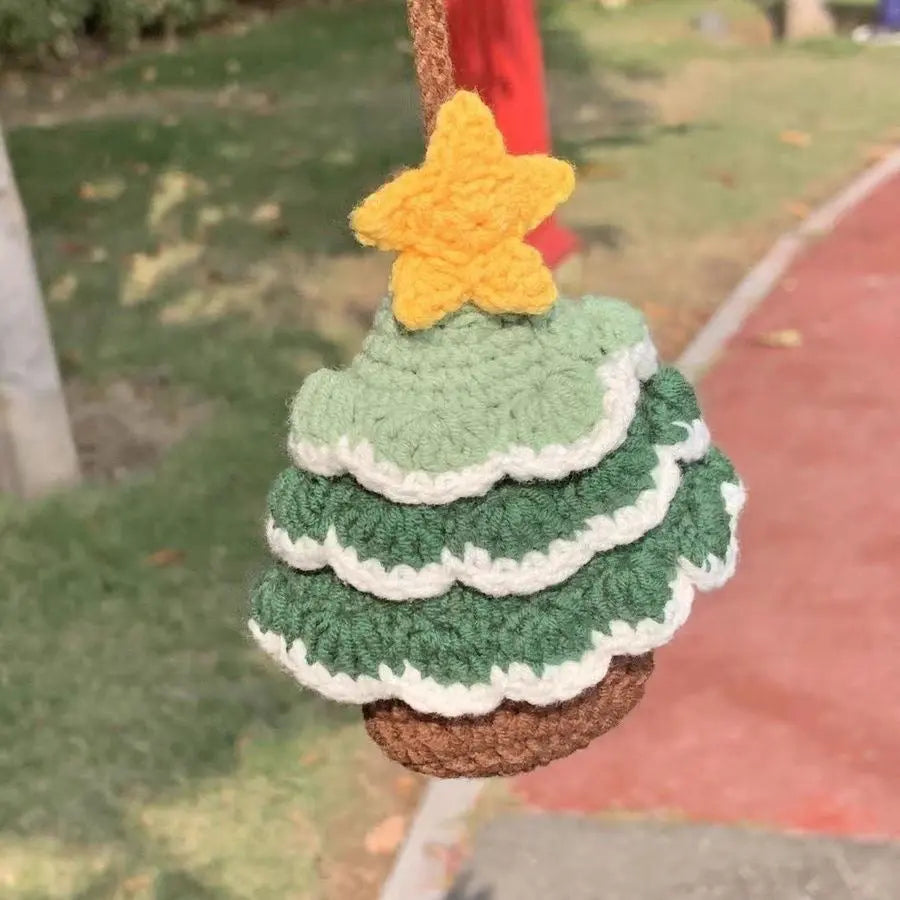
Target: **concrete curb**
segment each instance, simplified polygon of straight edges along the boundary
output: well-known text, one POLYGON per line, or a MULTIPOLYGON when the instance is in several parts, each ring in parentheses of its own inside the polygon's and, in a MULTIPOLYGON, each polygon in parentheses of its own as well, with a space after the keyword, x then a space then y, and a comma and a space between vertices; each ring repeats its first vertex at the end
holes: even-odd
POLYGON ((881 161, 858 176, 845 188, 813 213, 795 229, 783 235, 729 295, 695 337, 677 362, 677 366, 689 380, 695 381, 709 369, 727 342, 736 334, 747 317, 771 291, 789 267, 809 243, 832 230, 839 220, 889 179, 900 173, 900 147, 881 161))
MULTIPOLYGON (((840 219, 889 179, 900 173, 900 152, 900 148, 858 176, 844 189, 818 209, 794 230, 783 235, 735 288, 695 337, 678 361, 677 366, 691 381, 695 381, 709 369, 729 340, 736 334, 747 317, 770 292, 789 267, 810 242, 830 231, 840 219)), ((430 779, 405 842, 399 853, 392 871, 380 894, 380 900, 443 900, 447 889, 444 849, 450 854, 462 837, 465 817, 474 807, 485 781, 466 779, 446 781, 430 779)))

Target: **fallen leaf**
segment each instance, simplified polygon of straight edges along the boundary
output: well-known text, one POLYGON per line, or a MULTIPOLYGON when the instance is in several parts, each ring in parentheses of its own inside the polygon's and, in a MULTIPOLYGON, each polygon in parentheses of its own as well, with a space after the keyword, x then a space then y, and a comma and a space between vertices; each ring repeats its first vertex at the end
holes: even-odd
POLYGON ((149 888, 152 884, 153 880, 150 874, 146 873, 142 873, 133 876, 125 880, 121 883, 122 890, 127 894, 135 894, 149 888))
POLYGON ((418 781, 412 775, 404 774, 395 778, 393 785, 395 793, 404 798, 410 797, 415 790, 418 781))
POLYGON ((288 812, 287 818, 293 825, 308 831, 310 825, 308 817, 299 809, 293 809, 288 812))
POLYGON ((868 148, 865 154, 866 164, 873 165, 881 162, 893 154, 895 147, 890 145, 875 145, 868 148))
POLYGON ((126 183, 121 177, 116 176, 95 182, 83 182, 79 189, 79 195, 83 200, 94 201, 115 200, 123 194, 126 188, 126 183))
POLYGON ((236 283, 226 283, 214 272, 208 272, 206 281, 212 286, 201 289, 193 288, 162 309, 159 314, 159 320, 165 324, 184 324, 191 321, 219 319, 226 315, 237 313, 253 315, 261 310, 260 298, 266 296, 279 281, 279 271, 273 267, 262 264, 250 268, 247 279, 236 283), (215 284, 216 280, 224 283, 215 284))
POLYGON ((736 188, 737 180, 733 173, 726 171, 720 171, 718 172, 710 172, 709 174, 710 178, 725 187, 731 189, 736 188))
POLYGON ((90 251, 90 246, 83 242, 71 240, 61 241, 59 246, 60 252, 67 256, 74 256, 78 257, 86 255, 90 251))
POLYGON ((202 179, 180 170, 168 170, 159 176, 150 204, 148 216, 148 224, 151 230, 157 230, 167 215, 186 201, 189 197, 204 195, 207 190, 207 185, 202 179))
POLYGON ((203 255, 204 248, 201 244, 183 243, 161 248, 155 255, 139 253, 132 256, 130 266, 125 278, 121 301, 123 306, 133 306, 148 298, 154 288, 162 279, 195 262, 203 255))
POLYGON ((623 177, 624 173, 623 167, 613 163, 601 161, 589 161, 578 166, 578 175, 587 180, 614 180, 623 177))
POLYGON ((385 819, 367 833, 364 840, 364 845, 367 852, 373 855, 388 855, 394 852, 400 845, 404 837, 406 829, 406 817, 402 815, 394 815, 385 819))
POLYGON ((240 89, 237 84, 232 83, 226 86, 219 91, 215 98, 215 105, 219 108, 225 108, 230 105, 232 101, 237 95, 240 89))
POLYGON ((799 219, 805 219, 811 214, 811 207, 806 203, 802 201, 790 201, 785 204, 786 211, 793 216, 799 219))
POLYGON ((3 91, 14 97, 21 99, 27 97, 29 90, 29 84, 20 73, 12 72, 5 74, 3 81, 3 91))
POLYGON ((431 843, 426 846, 426 853, 428 857, 436 861, 441 870, 443 876, 442 881, 443 886, 449 890, 469 854, 463 841, 451 844, 431 843))
POLYGON ((150 565, 161 568, 176 565, 184 561, 185 555, 184 551, 174 548, 162 548, 147 556, 145 562, 150 565))
POLYGON ((640 308, 648 322, 652 324, 659 324, 671 320, 675 312, 672 306, 652 301, 644 301, 640 308))
POLYGON ((55 303, 63 303, 67 302, 71 299, 78 287, 78 277, 73 273, 66 273, 53 284, 50 288, 48 294, 50 300, 55 303))
POLYGON ((772 348, 785 349, 795 349, 802 346, 803 340, 802 334, 797 329, 782 329, 763 333, 756 336, 755 341, 759 345, 772 348))
POLYGON ((280 204, 276 202, 268 202, 258 205, 251 215, 251 221, 256 224, 266 224, 278 221, 281 217, 282 209, 280 204))
POLYGON ((341 166, 346 166, 355 162, 356 157, 354 153, 351 149, 344 147, 337 147, 327 152, 321 156, 322 160, 332 165, 341 166))
POLYGON ((105 262, 108 258, 108 252, 103 246, 96 246, 91 248, 89 255, 89 258, 92 263, 100 263, 105 262))
POLYGON ((144 83, 154 83, 157 79, 157 71, 156 67, 151 65, 144 68, 141 73, 141 78, 144 83))
POLYGON ((266 115, 272 114, 277 95, 263 91, 254 91, 245 93, 244 100, 248 108, 259 114, 266 115))
POLYGON ((313 766, 319 763, 322 759, 322 754, 316 751, 309 751, 301 756, 300 761, 301 765, 308 766, 313 766))
POLYGON ((198 222, 201 227, 210 227, 220 224, 225 218, 225 213, 220 207, 212 206, 203 206, 198 213, 198 222))
POLYGON ((803 148, 807 147, 811 144, 812 138, 810 134, 805 132, 794 130, 784 130, 779 136, 780 141, 785 144, 799 148, 803 148))
POLYGON ((603 114, 598 106, 593 103, 583 103, 578 106, 574 113, 575 121, 580 124, 594 123, 601 119, 603 114))

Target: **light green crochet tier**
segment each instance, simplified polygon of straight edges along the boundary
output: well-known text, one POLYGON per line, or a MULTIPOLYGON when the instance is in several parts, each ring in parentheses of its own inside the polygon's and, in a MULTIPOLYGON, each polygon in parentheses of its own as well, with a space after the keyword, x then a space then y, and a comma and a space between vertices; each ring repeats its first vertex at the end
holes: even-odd
POLYGON ((362 445, 371 452, 371 465, 386 464, 403 472, 441 474, 481 465, 512 448, 536 451, 551 445, 568 445, 587 439, 609 413, 609 390, 627 394, 637 364, 621 357, 646 341, 646 327, 639 312, 620 301, 588 297, 580 301, 561 300, 544 316, 491 317, 469 305, 427 331, 409 332, 395 320, 387 303, 382 307, 360 354, 345 371, 321 370, 308 378, 295 400, 291 417, 290 447, 300 466, 330 476, 352 468, 329 451, 341 443, 348 452, 362 445), (597 374, 602 365, 621 359, 622 364, 605 378, 597 374))

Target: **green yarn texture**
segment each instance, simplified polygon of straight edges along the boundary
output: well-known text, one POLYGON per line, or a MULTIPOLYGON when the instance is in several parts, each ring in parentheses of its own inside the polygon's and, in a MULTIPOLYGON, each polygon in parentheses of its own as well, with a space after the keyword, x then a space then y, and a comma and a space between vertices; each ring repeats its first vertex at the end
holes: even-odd
POLYGON ((552 444, 569 444, 590 433, 603 418, 604 385, 597 378, 597 368, 614 353, 642 342, 647 332, 641 313, 621 301, 590 297, 578 301, 561 300, 544 316, 490 316, 469 305, 432 328, 411 333, 395 320, 387 303, 380 310, 362 351, 345 371, 320 370, 309 377, 296 397, 291 414, 291 442, 331 447, 344 437, 353 446, 368 441, 376 459, 391 462, 403 470, 442 473, 481 463, 493 452, 519 445, 537 450, 552 444))
MULTIPOLYGON (((407 603, 383 601, 345 585, 328 569, 305 574, 278 563, 263 576, 252 594, 252 615, 263 631, 275 631, 291 643, 299 638, 306 645, 308 662, 320 662, 329 672, 378 677, 381 664, 400 674, 408 663, 441 684, 473 685, 488 682, 494 665, 506 670, 512 663, 527 663, 538 675, 549 665, 580 659, 592 646, 592 631, 609 632, 610 623, 620 620, 634 625, 647 618, 661 622, 682 557, 701 567, 710 555, 725 558, 730 538, 730 521, 724 505, 721 486, 739 481, 728 459, 712 449, 702 461, 689 465, 664 522, 637 541, 596 556, 565 582, 527 597, 493 598, 457 584, 441 597, 407 603)), ((556 487, 566 491, 566 482, 556 487)))
POLYGON ((652 474, 658 460, 654 447, 683 441, 687 430, 677 423, 690 423, 701 416, 691 387, 675 369, 665 367, 646 383, 625 443, 592 469, 577 472, 560 481, 521 483, 503 480, 482 497, 461 499, 443 506, 398 505, 359 486, 351 476, 329 478, 293 468, 281 472, 269 495, 269 514, 293 541, 306 536, 321 543, 332 526, 342 546, 355 548, 360 559, 377 559, 386 569, 403 564, 419 569, 429 563, 439 563, 444 548, 461 557, 466 543, 487 550, 491 557, 519 560, 529 551, 545 551, 554 539, 572 540, 590 517, 609 514, 632 504, 641 492, 654 486, 652 474))

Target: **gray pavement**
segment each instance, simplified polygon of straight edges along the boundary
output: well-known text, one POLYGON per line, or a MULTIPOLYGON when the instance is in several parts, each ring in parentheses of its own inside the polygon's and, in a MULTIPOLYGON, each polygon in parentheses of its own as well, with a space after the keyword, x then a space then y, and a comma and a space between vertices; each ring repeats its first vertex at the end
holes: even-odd
POLYGON ((603 820, 535 814, 500 818, 488 825, 479 835, 473 857, 459 877, 446 900, 900 900, 900 844, 778 835, 746 828, 603 820))

